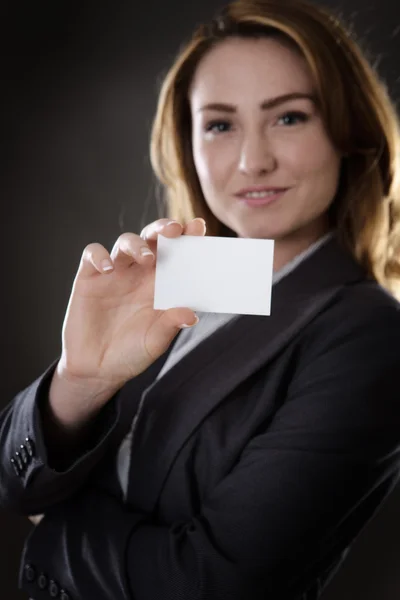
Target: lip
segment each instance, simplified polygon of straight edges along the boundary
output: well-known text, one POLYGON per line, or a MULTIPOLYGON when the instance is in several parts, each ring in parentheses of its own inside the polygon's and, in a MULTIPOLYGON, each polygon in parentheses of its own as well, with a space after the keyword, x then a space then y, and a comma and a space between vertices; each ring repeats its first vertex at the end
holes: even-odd
POLYGON ((247 188, 242 190, 235 195, 241 201, 247 205, 251 207, 263 206, 268 205, 276 201, 290 188, 261 187, 255 188, 247 188), (245 194, 251 192, 261 192, 264 191, 272 191, 276 192, 265 197, 257 198, 249 198, 245 197, 245 194))

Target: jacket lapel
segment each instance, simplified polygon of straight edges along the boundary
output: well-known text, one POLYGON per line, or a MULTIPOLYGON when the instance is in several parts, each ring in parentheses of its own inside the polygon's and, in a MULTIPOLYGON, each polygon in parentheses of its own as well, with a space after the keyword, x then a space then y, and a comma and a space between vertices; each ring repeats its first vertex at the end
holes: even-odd
POLYGON ((273 288, 271 317, 240 315, 212 334, 186 355, 159 380, 152 383, 144 392, 143 409, 139 418, 131 452, 129 489, 134 491, 135 505, 146 511, 153 511, 169 470, 178 452, 188 438, 205 417, 233 390, 243 381, 262 366, 266 366, 283 347, 287 345, 300 330, 333 301, 343 286, 365 278, 365 273, 346 252, 341 249, 334 238, 320 248, 273 288))

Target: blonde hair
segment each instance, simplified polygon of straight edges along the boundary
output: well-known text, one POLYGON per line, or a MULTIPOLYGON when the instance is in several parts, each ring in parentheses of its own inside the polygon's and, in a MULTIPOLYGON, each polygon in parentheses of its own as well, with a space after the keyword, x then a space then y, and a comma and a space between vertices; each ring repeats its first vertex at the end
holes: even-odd
POLYGON ((400 298, 400 130, 398 118, 385 86, 348 30, 331 12, 306 0, 244 0, 231 3, 209 24, 200 26, 167 73, 161 89, 151 137, 151 160, 154 171, 166 192, 168 215, 184 224, 196 217, 202 217, 207 221, 207 235, 224 235, 229 231, 211 212, 203 196, 194 164, 191 143, 191 118, 189 100, 189 89, 199 62, 217 44, 230 37, 273 37, 289 44, 304 57, 312 73, 321 114, 328 134, 337 150, 343 155, 338 191, 330 209, 331 224, 337 231, 340 242, 348 248, 358 262, 384 287, 400 298))

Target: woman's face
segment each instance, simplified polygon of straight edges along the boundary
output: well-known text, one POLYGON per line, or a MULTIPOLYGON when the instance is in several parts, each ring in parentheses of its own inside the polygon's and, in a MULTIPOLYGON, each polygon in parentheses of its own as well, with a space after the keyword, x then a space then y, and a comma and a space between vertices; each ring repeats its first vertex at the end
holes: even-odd
POLYGON ((192 142, 194 162, 205 199, 213 214, 241 237, 282 239, 299 238, 312 242, 328 229, 327 209, 333 200, 338 183, 341 158, 328 137, 317 107, 312 98, 314 91, 312 78, 305 61, 292 50, 273 39, 250 39, 233 38, 220 43, 203 58, 196 71, 190 91, 190 101, 193 127, 192 142), (286 100, 289 95, 305 96, 286 100))

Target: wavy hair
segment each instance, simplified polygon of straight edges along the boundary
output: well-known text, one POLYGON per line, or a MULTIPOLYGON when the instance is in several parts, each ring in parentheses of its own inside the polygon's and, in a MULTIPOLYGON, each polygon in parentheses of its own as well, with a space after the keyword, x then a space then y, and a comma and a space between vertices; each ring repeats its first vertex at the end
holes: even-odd
POLYGON ((338 190, 330 209, 331 226, 336 229, 339 240, 374 279, 400 299, 400 130, 398 117, 385 85, 348 28, 331 12, 306 0, 239 0, 228 5, 209 23, 198 27, 189 43, 182 49, 163 81, 151 134, 150 150, 152 167, 166 194, 167 216, 184 224, 196 217, 202 217, 207 221, 207 235, 233 235, 231 231, 212 214, 204 198, 194 164, 191 139, 192 129, 189 99, 189 89, 199 62, 216 45, 231 37, 251 38, 272 37, 289 45, 303 56, 312 75, 324 125, 333 144, 343 156, 338 190))

